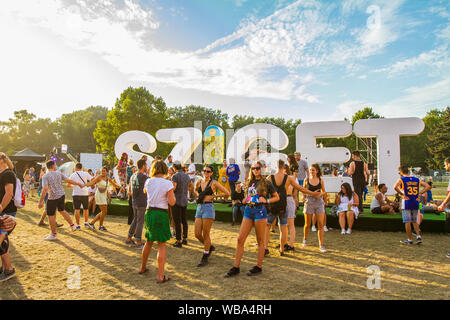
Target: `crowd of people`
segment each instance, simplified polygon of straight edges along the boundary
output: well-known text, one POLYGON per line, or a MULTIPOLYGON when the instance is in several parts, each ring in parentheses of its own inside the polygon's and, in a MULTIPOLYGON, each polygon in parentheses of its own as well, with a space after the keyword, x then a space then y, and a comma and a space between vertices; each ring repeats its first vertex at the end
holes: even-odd
MULTIPOLYGON (((188 224, 186 216, 188 203, 195 199, 197 206, 195 214, 194 231, 195 237, 204 247, 197 267, 205 267, 215 249, 211 233, 215 219, 215 204, 218 199, 231 200, 232 225, 236 224, 238 215, 243 215, 236 245, 234 264, 224 277, 233 277, 240 273, 240 265, 244 252, 245 243, 251 230, 255 228, 258 250, 256 265, 246 273, 250 276, 261 274, 264 257, 270 254, 269 250, 270 232, 277 222, 280 230, 279 248, 280 256, 295 249, 295 220, 301 197, 305 219, 302 246, 306 248, 310 230, 317 231, 319 250, 325 254, 326 210, 331 200, 325 188, 321 167, 317 164, 308 165, 298 152, 288 156, 288 162, 278 160, 278 171, 271 175, 265 175, 265 163, 254 160, 244 174, 245 179, 240 181, 241 173, 240 168, 233 159, 224 162, 218 173, 219 179, 214 180, 215 168, 205 164, 200 177, 192 160, 187 167, 169 157, 165 162, 159 155, 150 163, 145 155, 134 165, 125 152, 121 157, 116 168, 119 176, 118 182, 106 166, 94 173, 90 170, 84 172, 82 163, 75 164, 74 173, 67 177, 61 172, 53 161, 47 161, 37 180, 32 170, 25 170, 23 188, 25 196, 31 195, 32 186, 38 182, 39 208, 45 208, 38 224, 46 226, 44 221, 47 216, 51 232, 44 240, 53 241, 57 239, 56 211, 60 213, 73 231, 81 230, 81 219, 80 210, 83 209, 84 227, 95 231, 98 221, 98 230, 106 232, 105 222, 112 189, 117 198, 128 199, 130 207, 129 229, 123 243, 143 251, 139 275, 147 272, 147 261, 154 242, 158 244, 158 283, 168 282, 170 278, 165 274, 166 244, 174 237, 173 247, 180 248, 188 244, 188 224), (64 182, 72 189, 74 220, 66 211, 64 182), (97 207, 101 210, 90 220, 97 207)), ((400 166, 399 171, 400 177, 395 186, 395 190, 401 197, 401 203, 388 200, 386 184, 380 183, 369 208, 373 214, 391 214, 402 209, 402 216, 408 239, 400 241, 406 245, 411 245, 414 228, 417 244, 422 243, 420 204, 422 198, 429 198, 430 184, 410 175, 408 167, 400 166)), ((16 204, 14 195, 18 182, 13 170, 14 166, 5 154, 0 153, 0 252, 2 263, 0 281, 8 280, 16 274, 9 257, 9 235, 15 227, 16 204)), ((343 183, 335 198, 335 209, 343 235, 351 234, 355 219, 364 212, 363 197, 369 174, 368 165, 361 160, 359 152, 355 150, 352 154, 353 160, 347 169, 352 179, 353 188, 349 183, 343 183)), ((435 203, 437 210, 443 211, 450 203, 450 192, 442 203, 435 203)), ((445 162, 446 169, 450 172, 450 157, 445 162)))

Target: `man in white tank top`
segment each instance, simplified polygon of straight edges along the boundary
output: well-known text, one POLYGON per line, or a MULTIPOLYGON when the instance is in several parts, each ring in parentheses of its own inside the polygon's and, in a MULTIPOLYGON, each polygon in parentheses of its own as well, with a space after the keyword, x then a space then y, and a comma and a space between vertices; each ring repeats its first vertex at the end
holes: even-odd
POLYGON ((385 184, 381 183, 383 184, 378 185, 378 189, 379 191, 374 197, 371 202, 370 209, 373 214, 387 214, 391 215, 395 214, 395 209, 398 208, 398 204, 394 202, 393 202, 386 197, 386 193, 388 189, 385 184))

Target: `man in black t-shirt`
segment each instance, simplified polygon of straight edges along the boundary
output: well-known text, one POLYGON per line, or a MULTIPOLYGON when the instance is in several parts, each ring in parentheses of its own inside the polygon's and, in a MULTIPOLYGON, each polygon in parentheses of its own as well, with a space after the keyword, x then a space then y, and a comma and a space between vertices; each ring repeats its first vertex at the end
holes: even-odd
POLYGON ((147 206, 147 196, 144 191, 144 187, 145 183, 148 178, 146 174, 148 169, 146 160, 140 159, 137 163, 138 169, 139 171, 133 174, 130 179, 130 186, 132 202, 133 217, 125 244, 130 245, 139 249, 142 249, 144 245, 142 241, 142 232, 144 224, 144 219, 147 206), (133 235, 136 241, 135 243, 132 239, 133 235))
MULTIPOLYGON (((16 214, 17 209, 14 203, 14 193, 16 185, 16 177, 13 171, 11 169, 11 162, 5 154, 0 153, 0 224, 2 231, 8 232, 8 234, 13 230, 10 225, 16 214)), ((12 266, 10 261, 8 237, 0 245, 0 251, 2 266, 0 276, 0 282, 5 281, 15 276, 15 270, 12 266)))

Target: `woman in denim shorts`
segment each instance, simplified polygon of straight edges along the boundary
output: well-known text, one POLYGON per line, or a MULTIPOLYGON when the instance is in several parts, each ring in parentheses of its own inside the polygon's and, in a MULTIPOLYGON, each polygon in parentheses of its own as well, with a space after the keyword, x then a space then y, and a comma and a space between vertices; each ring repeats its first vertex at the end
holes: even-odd
POLYGON ((249 276, 260 274, 262 271, 262 264, 264 257, 264 245, 265 231, 267 223, 267 215, 266 204, 279 201, 279 196, 271 182, 261 175, 262 163, 256 162, 251 166, 246 191, 246 196, 242 202, 246 205, 238 238, 234 265, 225 276, 227 278, 239 274, 240 270, 239 266, 243 255, 245 242, 254 224, 258 245, 258 258, 257 265, 252 268, 247 274, 249 276))
POLYGON ((306 198, 304 209, 305 222, 304 229, 304 237, 302 245, 306 248, 307 242, 307 238, 310 227, 312 221, 313 215, 316 215, 318 228, 318 235, 320 251, 323 252, 327 252, 323 244, 324 239, 325 211, 325 207, 327 204, 327 196, 325 192, 325 188, 323 180, 321 178, 321 170, 318 164, 313 164, 310 168, 310 172, 309 176, 305 179, 304 183, 304 187, 313 192, 321 190, 323 194, 323 197, 316 198, 308 195, 306 198))
POLYGON ((213 171, 213 167, 206 165, 203 171, 204 175, 204 178, 197 181, 195 188, 195 194, 197 198, 197 208, 195 218, 195 236, 204 246, 204 252, 201 261, 198 265, 198 267, 204 266, 208 263, 208 259, 212 251, 214 251, 215 247, 211 245, 210 231, 215 218, 215 211, 213 201, 214 198, 221 197, 229 197, 230 193, 227 189, 215 180, 212 179, 213 171), (219 189, 223 194, 216 194, 219 189))

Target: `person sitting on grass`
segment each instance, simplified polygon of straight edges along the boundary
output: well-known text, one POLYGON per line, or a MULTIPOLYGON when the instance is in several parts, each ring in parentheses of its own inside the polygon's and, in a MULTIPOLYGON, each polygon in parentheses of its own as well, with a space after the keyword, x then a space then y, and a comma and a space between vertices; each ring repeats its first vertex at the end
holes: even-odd
POLYGON ((242 185, 238 180, 235 185, 235 189, 231 196, 232 202, 232 226, 234 226, 236 222, 236 217, 239 212, 242 216, 243 215, 245 207, 245 206, 242 202, 245 196, 244 191, 242 187, 242 185))
POLYGON ((359 198, 357 194, 353 191, 349 183, 343 183, 341 186, 341 191, 337 195, 335 201, 338 206, 339 223, 341 228, 341 234, 351 234, 354 221, 359 215, 359 210, 358 206, 359 202, 359 198), (347 230, 345 229, 346 221, 346 217, 348 226, 347 230))
POLYGON ((386 197, 386 193, 388 189, 386 185, 383 183, 377 186, 379 191, 373 198, 370 207, 371 212, 374 214, 383 214, 394 215, 399 206, 398 203, 396 203, 390 200, 386 197))

